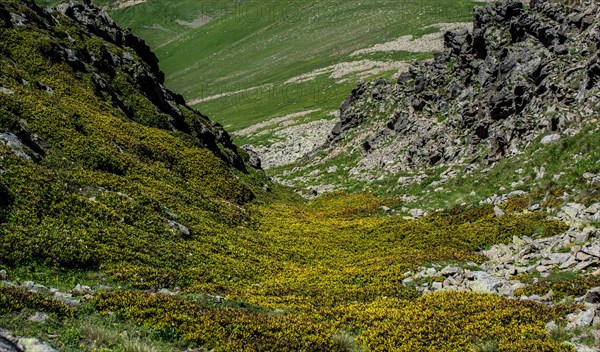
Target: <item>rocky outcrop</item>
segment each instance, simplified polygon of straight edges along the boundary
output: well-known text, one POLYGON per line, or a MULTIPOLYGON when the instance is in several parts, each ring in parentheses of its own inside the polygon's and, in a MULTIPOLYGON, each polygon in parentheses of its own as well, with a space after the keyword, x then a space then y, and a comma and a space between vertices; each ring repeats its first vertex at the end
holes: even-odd
POLYGON ((144 40, 132 34, 129 29, 121 29, 111 17, 107 13, 92 5, 88 4, 81 4, 75 3, 58 5, 55 10, 65 15, 81 24, 90 32, 120 47, 127 47, 133 50, 142 61, 148 65, 150 73, 156 78, 156 82, 160 84, 164 84, 164 74, 160 71, 158 59, 144 40))
MULTIPOLYGON (((361 81, 355 89, 353 89, 351 95, 347 97, 340 107, 340 121, 337 122, 331 132, 327 140, 329 144, 333 142, 343 133, 357 126, 362 122, 360 117, 352 110, 352 104, 362 98, 362 97, 366 90, 366 86, 364 81, 361 81)), ((385 80, 378 80, 375 84, 385 84, 385 80)))
POLYGON ((331 132, 324 148, 346 145, 363 151, 359 169, 383 168, 391 172, 441 164, 468 164, 479 160, 493 163, 508 155, 516 154, 542 134, 564 134, 596 116, 600 104, 599 85, 600 69, 599 48, 600 30, 600 8, 597 2, 588 1, 572 9, 557 1, 532 1, 528 7, 519 1, 511 0, 476 8, 473 17, 473 29, 445 33, 445 50, 435 55, 434 60, 415 63, 393 83, 381 79, 368 83, 360 82, 341 106, 339 122, 331 132))
POLYGON ((26 159, 38 161, 42 158, 50 147, 50 145, 37 135, 33 133, 20 123, 15 123, 10 129, 11 132, 0 133, 0 144, 6 146, 10 149, 17 155, 26 159))
MULTIPOLYGON (((129 30, 120 28, 109 15, 89 2, 81 3, 70 2, 45 10, 39 7, 31 0, 23 1, 23 6, 17 6, 10 2, 0 4, 0 25, 4 27, 24 27, 27 31, 36 26, 36 30, 47 31, 50 37, 62 39, 53 41, 45 48, 44 55, 56 64, 65 63, 81 77, 89 78, 96 94, 122 112, 125 117, 148 126, 177 131, 192 135, 200 145, 207 148, 222 159, 240 170, 245 171, 246 165, 230 137, 219 124, 209 120, 208 117, 186 105, 183 97, 167 89, 164 85, 164 75, 160 70, 158 64, 159 60, 142 39, 132 34, 129 30), (77 31, 71 32, 59 29, 66 24, 77 27, 77 31), (93 48, 83 43, 90 38, 98 38, 93 48), (140 108, 140 104, 151 107, 155 112, 140 108), (139 103, 139 97, 145 100, 139 103)), ((43 156, 45 149, 43 143, 39 143, 25 129, 24 125, 17 122, 12 126, 0 126, 0 142, 14 146, 26 156, 38 161, 43 156)), ((33 82, 34 86, 53 95, 52 89, 39 82, 33 82)), ((3 95, 12 93, 0 91, 3 95)))
POLYGON ((16 337, 13 333, 9 331, 4 329, 0 329, 0 351, 5 352, 58 352, 51 345, 46 342, 38 340, 37 338, 32 338, 16 337))

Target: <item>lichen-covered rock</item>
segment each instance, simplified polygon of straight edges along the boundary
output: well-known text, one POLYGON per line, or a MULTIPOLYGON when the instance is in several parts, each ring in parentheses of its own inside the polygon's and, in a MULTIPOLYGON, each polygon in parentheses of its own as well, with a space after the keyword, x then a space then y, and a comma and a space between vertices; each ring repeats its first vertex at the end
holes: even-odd
POLYGON ((22 348, 18 344, 18 339, 9 331, 0 328, 0 351, 7 352, 24 352, 22 348))
POLYGON ((57 352, 57 350, 52 347, 49 343, 41 341, 35 338, 19 338, 19 342, 23 347, 24 352, 57 352))

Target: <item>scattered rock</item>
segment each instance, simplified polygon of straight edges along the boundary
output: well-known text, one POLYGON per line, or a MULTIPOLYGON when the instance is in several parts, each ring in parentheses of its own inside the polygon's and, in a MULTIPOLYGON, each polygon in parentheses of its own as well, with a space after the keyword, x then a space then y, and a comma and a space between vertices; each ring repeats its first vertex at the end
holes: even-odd
POLYGON ((6 146, 16 155, 25 159, 30 160, 32 159, 30 155, 26 152, 28 149, 21 141, 18 137, 11 133, 0 133, 0 143, 6 146))
POLYGON ((579 313, 573 313, 568 316, 569 323, 567 323, 567 328, 571 329, 572 328, 582 327, 586 327, 591 325, 595 316, 595 308, 589 308, 589 309, 582 311, 579 313))
POLYGON ((427 214, 424 210, 420 209, 411 209, 409 212, 410 216, 411 216, 414 218, 420 218, 426 215, 427 214))
POLYGON ((584 253, 583 251, 580 251, 576 253, 575 259, 579 261, 584 261, 588 260, 593 257, 589 255, 584 253))
POLYGON ((495 206, 494 209, 494 213, 496 216, 497 217, 502 217, 506 215, 506 213, 501 209, 497 206, 495 206))
POLYGON ((184 238, 187 239, 191 238, 191 233, 188 227, 185 226, 175 221, 171 220, 167 220, 168 223, 170 227, 184 238))
POLYGON ((570 345, 574 348, 576 352, 597 352, 598 350, 594 348, 589 347, 585 345, 580 344, 571 342, 563 342, 565 343, 563 344, 570 345))
POLYGON ((447 266, 440 271, 440 274, 443 276, 450 276, 463 273, 463 269, 459 267, 453 266, 447 266))
POLYGON ((77 284, 75 288, 72 290, 73 294, 78 295, 85 295, 93 293, 92 289, 88 286, 77 284))
POLYGON ((557 324, 553 321, 551 321, 546 324, 546 330, 550 333, 558 329, 559 328, 557 324))
POLYGON ((588 291, 585 296, 585 301, 592 304, 600 304, 600 287, 597 287, 593 289, 588 291))
POLYGON ((64 293, 57 290, 51 290, 53 293, 54 298, 66 304, 71 306, 75 306, 79 304, 80 302, 81 301, 72 298, 73 295, 70 293, 64 293))
POLYGON ((425 275, 430 276, 428 277, 434 276, 438 273, 437 272, 435 268, 429 268, 425 271, 425 275))
POLYGON ((583 261, 585 262, 581 262, 574 267, 573 270, 574 271, 581 271, 590 267, 598 264, 591 261, 583 261))
POLYGON ((12 90, 2 87, 0 87, 0 93, 8 95, 14 95, 14 92, 12 90))
POLYGON ((583 247, 581 250, 582 252, 594 257, 599 258, 600 258, 600 245, 598 244, 594 245, 588 246, 587 247, 583 247))
POLYGON ((36 313, 28 318, 28 320, 34 322, 45 323, 49 317, 48 314, 41 312, 36 312, 36 313))
POLYGON ((473 281, 469 281, 469 287, 472 291, 482 293, 491 293, 496 292, 496 289, 501 286, 503 280, 499 278, 491 276, 488 272, 472 272, 475 277, 473 281))
POLYGON ((169 290, 165 288, 163 288, 159 290, 158 289, 157 293, 163 295, 167 295, 172 296, 176 295, 176 293, 169 290))
POLYGON ((558 134, 552 134, 542 138, 541 143, 545 145, 550 144, 556 142, 560 140, 560 135, 558 134))

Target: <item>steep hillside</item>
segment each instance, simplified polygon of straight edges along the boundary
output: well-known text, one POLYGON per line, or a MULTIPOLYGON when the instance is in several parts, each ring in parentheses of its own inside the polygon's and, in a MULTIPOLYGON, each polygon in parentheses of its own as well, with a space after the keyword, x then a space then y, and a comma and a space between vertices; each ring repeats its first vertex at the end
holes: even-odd
POLYGON ((0 180, 2 195, 2 242, 0 250, 3 263, 15 265, 34 263, 69 268, 114 270, 126 276, 136 276, 132 268, 143 271, 153 271, 157 264, 171 262, 170 271, 196 263, 179 261, 176 251, 189 251, 187 241, 192 240, 212 247, 210 235, 232 229, 249 219, 244 206, 265 192, 261 188, 266 179, 262 172, 247 164, 248 155, 231 143, 227 133, 200 113, 188 107, 180 96, 163 87, 163 73, 158 68, 158 60, 142 40, 119 28, 107 15, 96 8, 82 5, 60 6, 48 13, 29 2, 11 1, 1 3, 2 23, 0 97, 0 146, 2 153, 0 180), (111 248, 118 243, 120 251, 116 252, 111 248))
MULTIPOLYGON (((221 16, 226 15, 247 1, 233 0, 216 1, 208 0, 151 1, 143 0, 95 0, 91 2, 111 14, 114 19, 124 27, 132 28, 137 35, 145 39, 152 48, 159 48, 172 42, 188 39, 192 35, 194 30, 221 16)), ((57 0, 35 0, 42 6, 54 6, 65 1, 57 0)))
MULTIPOLYGON (((407 198, 378 198, 365 194, 332 194, 306 201, 268 179, 258 167, 258 158, 237 147, 220 126, 186 105, 180 96, 166 88, 156 57, 142 40, 119 27, 109 16, 94 5, 69 3, 45 11, 28 0, 7 0, 0 3, 0 349, 10 351, 356 351, 580 351, 598 347, 600 297, 597 292, 600 249, 598 189, 598 171, 579 176, 588 196, 565 206, 571 188, 545 187, 533 192, 514 192, 485 199, 482 192, 468 205, 436 211, 412 209, 410 218, 396 212, 408 203, 407 198)), ((585 145, 596 159, 594 140, 576 140, 555 154, 585 145)), ((596 137, 594 126, 581 130, 596 137)), ((590 166, 587 161, 578 165, 577 170, 590 166)))
MULTIPOLYGON (((29 250, 43 251, 44 232, 62 228, 63 217, 78 216, 70 213, 81 207, 98 209, 96 202, 107 205, 105 216, 110 216, 112 206, 130 208, 153 215, 146 221, 163 223, 168 234, 167 218, 178 216, 166 209, 177 207, 165 201, 182 199, 176 190, 179 183, 184 182, 197 193, 191 197, 204 212, 216 221, 225 213, 242 211, 237 208, 256 197, 244 180, 257 172, 246 164, 241 155, 247 155, 232 144, 227 133, 200 113, 186 106, 181 97, 163 87, 163 73, 158 68, 158 60, 142 40, 119 28, 108 16, 97 9, 80 5, 60 6, 52 13, 44 12, 30 3, 9 2, 4 4, 2 54, 3 67, 1 105, 2 109, 1 138, 4 154, 2 177, 11 196, 5 230, 14 223, 13 233, 28 233, 35 229, 33 236, 40 236, 40 243, 29 250), (147 199, 134 201, 134 193, 147 199), (39 184, 39 188, 31 188, 31 184, 39 184)), ((64 260, 98 265, 102 262, 99 253, 79 253, 87 259, 67 256, 64 260)), ((97 231, 108 231, 107 223, 91 224, 96 230, 86 235, 86 240, 99 241, 97 231)), ((117 232, 142 230, 145 225, 124 221, 117 232)), ((60 263, 53 253, 36 253, 35 257, 60 263)), ((74 250, 78 253, 89 245, 83 240, 74 250)), ((25 249, 29 246, 13 241, 10 245, 25 249)), ((9 258, 15 249, 4 248, 9 258)), ((69 238, 68 227, 63 235, 69 238)), ((103 216, 105 222, 113 222, 103 216)))

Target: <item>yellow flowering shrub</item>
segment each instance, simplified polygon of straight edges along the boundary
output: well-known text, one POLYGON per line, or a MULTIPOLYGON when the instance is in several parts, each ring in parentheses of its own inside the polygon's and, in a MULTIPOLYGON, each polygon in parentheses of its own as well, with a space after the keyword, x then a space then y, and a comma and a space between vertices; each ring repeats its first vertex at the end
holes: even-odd
POLYGON ((460 292, 440 292, 424 296, 415 300, 406 300, 394 298, 379 298, 366 303, 352 303, 329 308, 278 313, 265 311, 261 312, 238 308, 216 308, 185 300, 177 297, 126 291, 117 291, 97 294, 97 308, 103 312, 112 312, 157 330, 171 329, 184 339, 218 351, 278 351, 282 350, 299 351, 334 351, 341 346, 334 343, 336 331, 357 331, 357 342, 372 351, 471 351, 476 341, 487 340, 497 341, 500 351, 572 351, 572 347, 558 344, 549 337, 545 328, 545 322, 552 319, 559 320, 571 310, 562 306, 549 307, 535 302, 503 298, 497 295, 460 292))
POLYGON ((542 296, 551 291, 554 293, 554 300, 560 300, 567 296, 579 297, 585 294, 589 290, 600 285, 600 277, 588 277, 556 282, 542 280, 535 284, 526 286, 515 290, 515 296, 527 295, 525 296, 537 295, 542 296))
POLYGON ((55 299, 45 297, 39 293, 32 292, 23 287, 7 286, 0 286, 0 312, 5 313, 20 311, 25 308, 52 313, 55 313, 60 316, 69 316, 73 315, 73 309, 62 302, 55 299))

